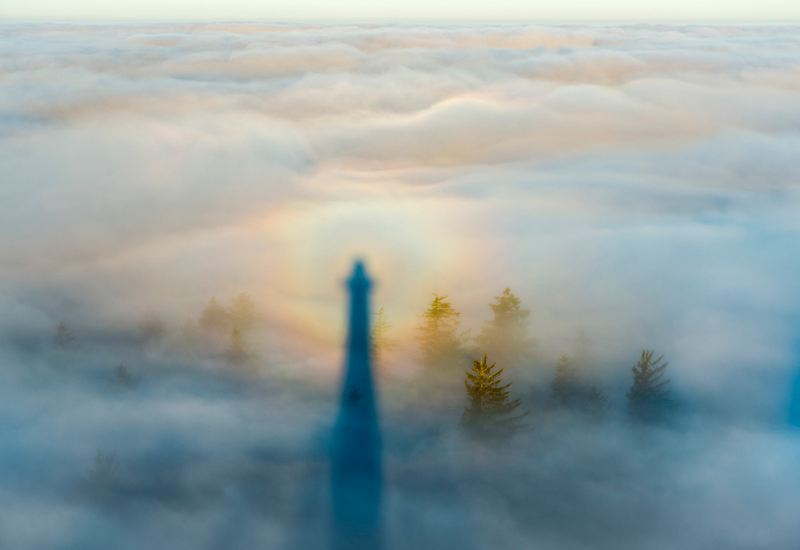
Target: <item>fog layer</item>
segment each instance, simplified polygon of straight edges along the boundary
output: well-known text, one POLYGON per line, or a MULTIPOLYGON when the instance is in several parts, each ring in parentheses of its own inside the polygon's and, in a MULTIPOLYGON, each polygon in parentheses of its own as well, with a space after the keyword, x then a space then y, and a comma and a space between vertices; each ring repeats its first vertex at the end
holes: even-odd
POLYGON ((800 536, 796 514, 799 443, 787 420, 800 364, 800 254, 800 34, 795 26, 306 25, 233 23, 226 24, 0 25, 0 457, 2 462, 0 546, 11 548, 191 548, 320 547, 325 514, 326 437, 335 411, 345 313, 342 283, 354 257, 364 257, 377 283, 372 303, 385 309, 396 345, 384 362, 379 381, 386 452, 387 533, 389 547, 564 548, 794 548, 800 536), (491 316, 488 304, 509 286, 528 308, 535 353, 525 370, 511 369, 517 395, 533 411, 558 358, 584 342, 593 374, 612 404, 609 421, 598 427, 559 417, 537 423, 498 457, 473 447, 458 430, 462 395, 433 399, 421 389, 416 327, 434 292, 447 295, 474 336, 491 316), (642 434, 623 418, 630 369, 643 347, 667 354, 672 385, 683 411, 672 426, 642 434), (198 319, 212 296, 225 302, 247 291, 259 310, 246 371, 232 370, 222 349, 198 340, 198 319), (142 320, 158 318, 160 343, 141 341, 142 320), (70 346, 53 346, 60 321, 70 328, 70 346))

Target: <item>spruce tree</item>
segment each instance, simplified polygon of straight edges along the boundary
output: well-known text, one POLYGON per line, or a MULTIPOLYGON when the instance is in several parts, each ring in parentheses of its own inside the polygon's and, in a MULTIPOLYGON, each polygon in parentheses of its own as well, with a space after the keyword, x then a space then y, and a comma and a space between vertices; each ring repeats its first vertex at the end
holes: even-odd
POLYGON ((120 388, 125 389, 131 389, 137 386, 139 381, 137 377, 133 375, 130 371, 124 364, 120 363, 116 367, 114 371, 114 377, 116 385, 120 388))
POLYGON ((665 371, 668 365, 663 359, 663 355, 656 357, 653 350, 643 350, 639 360, 632 370, 633 382, 627 394, 629 412, 634 418, 648 420, 657 419, 664 411, 670 402, 669 380, 665 378, 665 371))
POLYGON ((233 362, 238 363, 244 361, 248 356, 244 343, 241 332, 238 327, 233 327, 231 331, 231 339, 227 354, 228 358, 233 362))
POLYGON ((515 414, 520 405, 520 400, 511 398, 509 390, 512 383, 503 383, 502 376, 504 369, 497 369, 495 363, 489 364, 485 353, 481 361, 473 361, 472 370, 467 372, 464 383, 468 400, 468 404, 463 413, 462 423, 471 434, 484 438, 499 438, 508 437, 522 428, 521 420, 526 414, 515 414))
POLYGON ((54 344, 59 348, 63 349, 69 347, 73 344, 75 340, 74 336, 65 323, 62 321, 57 324, 56 331, 54 338, 54 344))
POLYGON ((422 361, 425 366, 437 368, 444 366, 454 366, 461 358, 462 352, 462 338, 458 333, 460 325, 460 314, 452 305, 445 296, 436 294, 430 305, 423 315, 423 323, 419 330, 419 338, 422 355, 422 361))
POLYGON ((595 417, 602 416, 607 410, 607 400, 604 394, 595 386, 581 379, 579 369, 574 360, 568 356, 562 354, 557 365, 554 378, 551 384, 551 393, 554 403, 559 406, 583 412, 595 417))
POLYGON ((577 370, 571 359, 566 355, 562 355, 559 359, 556 369, 554 378, 551 384, 551 393, 555 402, 562 406, 567 406, 573 404, 579 392, 579 388, 577 370))
POLYGON ((232 325, 242 333, 246 333, 252 328, 255 323, 256 317, 256 308, 254 302, 245 291, 234 298, 229 309, 229 315, 232 325))
POLYGON ((151 313, 146 316, 139 324, 139 338, 143 343, 156 342, 162 340, 166 334, 166 327, 159 317, 151 313))
POLYGON ((596 418, 600 418, 604 416, 608 409, 608 400, 605 394, 599 389, 593 385, 586 388, 581 405, 582 410, 596 418))
POLYGON ((527 321, 530 314, 529 310, 523 309, 521 299, 513 293, 510 288, 505 288, 502 294, 496 297, 494 303, 490 304, 493 317, 484 327, 477 339, 479 346, 483 349, 488 349, 506 365, 517 366, 531 355, 533 348, 533 340, 528 333, 527 321))
POLYGON ((225 308, 220 305, 216 298, 212 298, 204 310, 200 318, 200 326, 208 332, 217 333, 224 331, 227 327, 229 322, 229 315, 225 308))

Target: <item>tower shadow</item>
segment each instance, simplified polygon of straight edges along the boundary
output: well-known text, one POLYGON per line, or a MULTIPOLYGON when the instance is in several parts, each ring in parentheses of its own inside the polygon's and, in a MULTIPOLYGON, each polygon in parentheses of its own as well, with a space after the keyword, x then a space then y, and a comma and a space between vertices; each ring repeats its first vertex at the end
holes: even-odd
POLYGON ((370 337, 370 293, 372 284, 361 261, 356 261, 347 285, 349 296, 349 318, 339 410, 334 428, 331 449, 331 524, 330 541, 332 550, 379 550, 383 545, 382 490, 382 453, 376 394, 373 377, 370 337))

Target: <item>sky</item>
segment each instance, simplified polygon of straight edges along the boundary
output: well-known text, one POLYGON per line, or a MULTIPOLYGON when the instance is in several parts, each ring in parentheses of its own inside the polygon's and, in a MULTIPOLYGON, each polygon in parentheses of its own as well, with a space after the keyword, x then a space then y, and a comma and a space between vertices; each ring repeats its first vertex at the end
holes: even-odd
POLYGON ((319 0, 269 0, 171 0, 167 2, 152 0, 5 0, 0 7, 0 17, 13 18, 72 19, 241 19, 279 20, 284 19, 319 19, 352 20, 368 19, 503 20, 523 19, 536 20, 691 20, 710 21, 733 20, 783 21, 800 19, 800 8, 794 0, 714 0, 703 2, 684 0, 665 2, 659 0, 625 1, 567 0, 556 2, 531 2, 524 0, 500 0, 488 3, 471 0, 428 2, 417 0, 397 2, 387 0, 330 2, 319 0))

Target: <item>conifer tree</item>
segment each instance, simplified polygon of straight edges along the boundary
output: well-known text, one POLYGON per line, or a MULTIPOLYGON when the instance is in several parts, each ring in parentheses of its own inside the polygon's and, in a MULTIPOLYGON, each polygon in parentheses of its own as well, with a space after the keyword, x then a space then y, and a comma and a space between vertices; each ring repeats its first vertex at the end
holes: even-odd
POLYGON ((230 345, 227 352, 227 356, 231 361, 236 363, 244 361, 248 356, 241 333, 238 327, 233 327, 231 331, 231 338, 230 345))
POLYGON ((571 359, 566 355, 562 355, 559 359, 556 369, 554 378, 551 384, 551 392, 554 399, 560 406, 565 406, 573 404, 579 392, 579 388, 577 370, 571 359))
POLYGON ((137 386, 139 381, 124 364, 120 363, 116 367, 114 371, 114 376, 115 382, 119 388, 126 389, 131 389, 137 386))
POLYGON ((430 367, 453 366, 461 359, 463 338, 458 332, 460 325, 460 314, 452 305, 445 296, 436 294, 428 308, 423 315, 423 323, 419 330, 419 337, 422 354, 423 365, 430 367))
POLYGON ((92 470, 90 472, 90 478, 94 483, 101 484, 107 484, 112 483, 119 473, 119 464, 115 452, 108 453, 98 450, 96 453, 92 470))
POLYGON ((566 355, 562 355, 557 365, 554 378, 551 384, 551 393, 553 400, 557 405, 586 413, 596 417, 605 414, 607 407, 607 400, 604 394, 595 386, 581 380, 578 366, 573 359, 566 355))
POLYGON ((669 380, 665 378, 665 371, 668 365, 663 359, 663 355, 656 357, 653 350, 643 350, 639 360, 632 370, 633 382, 627 394, 629 413, 635 418, 648 420, 655 419, 663 413, 670 401, 669 380))
POLYGON ((200 322, 200 326, 205 330, 209 332, 222 332, 227 328, 229 320, 229 315, 225 308, 220 305, 216 298, 211 298, 211 299, 201 315, 200 322))
POLYGON ((151 313, 146 316, 139 324, 139 332, 140 340, 145 343, 152 342, 156 342, 162 340, 166 334, 166 327, 159 317, 151 313))
POLYGON ((521 300, 507 286, 501 295, 495 297, 495 302, 489 305, 494 317, 484 326, 478 338, 478 343, 481 348, 488 349, 506 365, 516 366, 532 353, 533 345, 533 340, 528 333, 527 321, 530 314, 529 310, 523 309, 521 300))
POLYGON ((66 348, 72 345, 76 339, 65 323, 62 321, 57 324, 56 331, 54 338, 54 344, 59 348, 66 348))
POLYGON ((469 432, 479 437, 494 438, 508 437, 522 428, 521 420, 526 414, 515 413, 520 405, 520 400, 511 398, 509 390, 512 383, 503 383, 502 376, 504 369, 497 369, 495 363, 489 364, 485 353, 480 361, 473 361, 472 370, 467 372, 464 383, 468 399, 468 404, 463 413, 462 423, 469 432))
POLYGON ((589 387, 586 396, 584 409, 595 415, 604 415, 608 409, 608 399, 602 391, 593 385, 589 387))
POLYGON ((248 332, 254 325, 256 317, 256 310, 254 302, 246 292, 243 292, 234 298, 229 309, 229 313, 230 319, 234 327, 238 329, 242 333, 248 332))

